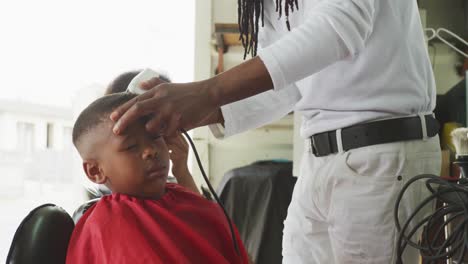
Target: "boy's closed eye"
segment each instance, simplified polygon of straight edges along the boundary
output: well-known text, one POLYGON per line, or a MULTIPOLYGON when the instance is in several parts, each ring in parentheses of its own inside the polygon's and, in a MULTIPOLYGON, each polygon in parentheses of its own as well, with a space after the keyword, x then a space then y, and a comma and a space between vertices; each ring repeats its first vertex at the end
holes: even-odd
POLYGON ((122 148, 124 149, 121 150, 125 151, 129 151, 136 150, 138 146, 137 144, 132 144, 128 145, 122 148))
MULTIPOLYGON (((125 142, 121 148, 120 147, 121 151, 132 151, 137 149, 138 148, 138 144, 134 142, 125 142)), ((152 139, 154 141, 156 141, 162 138, 162 136, 160 135, 155 135, 157 136, 153 136, 152 139)))
POLYGON ((137 149, 138 145, 137 142, 129 138, 127 138, 122 142, 120 143, 118 149, 123 152, 126 151, 131 151, 137 149))

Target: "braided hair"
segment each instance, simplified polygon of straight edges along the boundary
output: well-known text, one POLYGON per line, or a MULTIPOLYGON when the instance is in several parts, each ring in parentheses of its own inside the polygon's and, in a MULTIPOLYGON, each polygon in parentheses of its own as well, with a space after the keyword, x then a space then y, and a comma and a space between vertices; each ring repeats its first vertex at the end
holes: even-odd
MULTIPOLYGON (((252 57, 256 56, 257 52, 258 43, 259 21, 261 18, 262 28, 264 25, 264 0, 238 0, 238 22, 240 34, 240 39, 244 48, 244 60, 249 53, 252 57)), ((288 30, 290 31, 289 12, 294 12, 294 8, 298 11, 298 0, 284 0, 284 13, 286 17, 286 25, 288 30)), ((283 12, 283 0, 276 0, 276 11, 279 15, 280 19, 283 12)))

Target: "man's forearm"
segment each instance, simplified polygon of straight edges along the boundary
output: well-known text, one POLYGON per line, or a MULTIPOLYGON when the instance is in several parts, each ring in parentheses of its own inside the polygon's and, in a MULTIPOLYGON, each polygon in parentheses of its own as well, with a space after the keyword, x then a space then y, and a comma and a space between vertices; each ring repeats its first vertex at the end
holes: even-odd
MULTIPOLYGON (((273 84, 270 76, 265 66, 259 57, 255 57, 231 69, 205 81, 205 86, 218 107, 264 92, 273 88, 273 84)), ((222 119, 222 113, 220 118, 218 116, 218 122, 222 119)))

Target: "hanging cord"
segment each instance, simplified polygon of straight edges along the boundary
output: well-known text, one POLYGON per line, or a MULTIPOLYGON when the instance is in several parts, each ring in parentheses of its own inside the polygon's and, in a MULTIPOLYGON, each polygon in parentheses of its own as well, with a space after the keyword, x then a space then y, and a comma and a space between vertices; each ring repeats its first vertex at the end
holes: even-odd
POLYGON ((188 134, 184 129, 181 129, 181 131, 187 139, 189 142, 193 150, 199 167, 203 177, 209 188, 213 196, 220 207, 221 207, 228 222, 235 250, 238 256, 240 253, 237 241, 234 232, 234 230, 232 222, 220 200, 214 189, 210 183, 210 182, 203 168, 200 157, 199 156, 195 146, 192 140, 188 134))
POLYGON ((442 260, 447 260, 452 258, 456 258, 457 263, 461 263, 468 250, 468 180, 463 178, 454 183, 434 175, 425 174, 414 177, 406 183, 399 194, 395 205, 394 212, 395 223, 399 234, 397 245, 397 264, 403 264, 402 257, 405 248, 409 245, 419 250, 425 264, 435 264, 442 260), (400 222, 398 215, 398 211, 400 203, 405 192, 411 184, 420 180, 426 180, 425 185, 431 194, 420 203, 404 222, 400 222), (417 223, 410 228, 410 224, 413 220, 424 207, 432 205, 437 200, 443 202, 443 205, 434 212, 417 223), (424 227, 422 242, 412 241, 411 238, 419 229, 424 227), (450 224, 451 233, 445 234, 450 224), (430 236, 429 232, 433 232, 432 240, 429 240, 430 236))

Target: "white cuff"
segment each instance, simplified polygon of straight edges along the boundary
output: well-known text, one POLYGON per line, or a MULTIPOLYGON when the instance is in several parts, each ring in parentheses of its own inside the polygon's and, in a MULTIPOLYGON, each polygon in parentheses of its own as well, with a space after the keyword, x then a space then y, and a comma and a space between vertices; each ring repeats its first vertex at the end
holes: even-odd
POLYGON ((225 135, 224 133, 224 129, 225 130, 223 125, 219 123, 215 123, 217 124, 213 124, 209 125, 209 128, 215 138, 219 139, 223 139, 225 135))
POLYGON ((210 129, 213 135, 214 136, 219 139, 223 139, 238 133, 242 131, 239 130, 239 126, 236 122, 237 120, 233 118, 233 111, 231 108, 230 104, 222 106, 221 107, 221 111, 223 116, 224 122, 224 127, 222 124, 218 123, 210 125, 209 126, 210 129))

